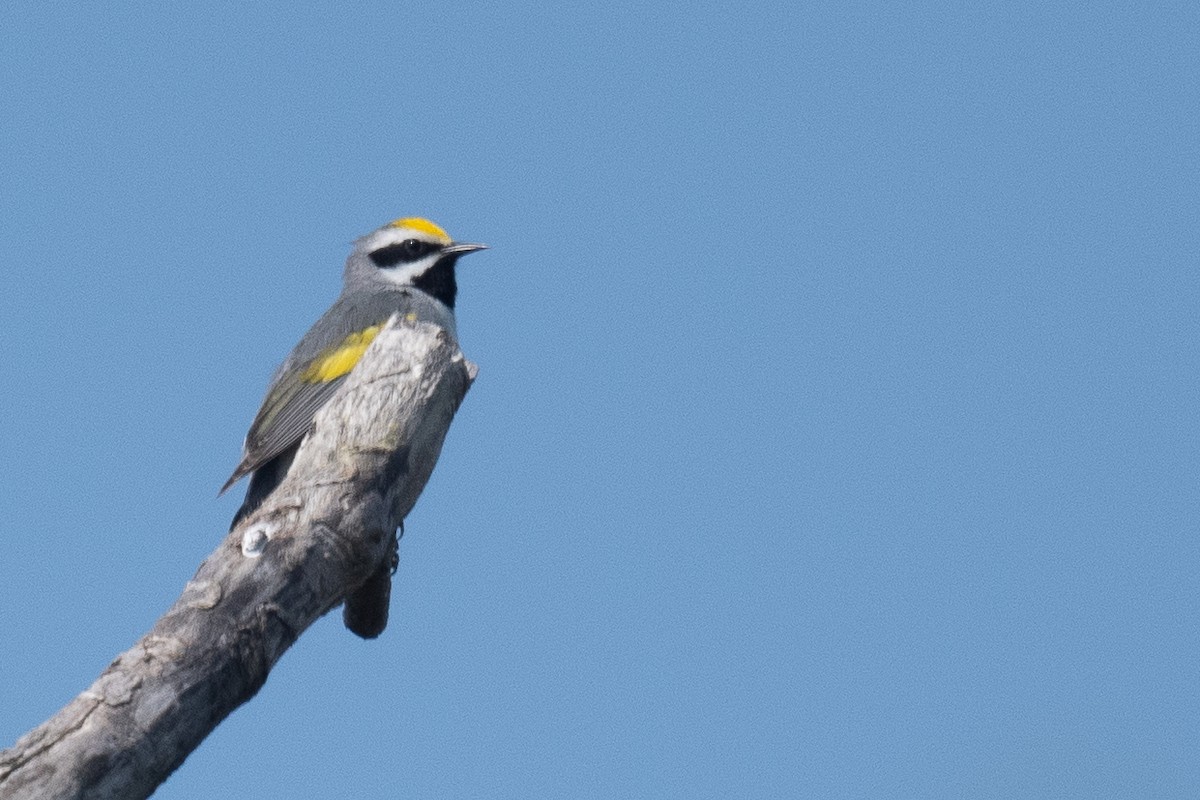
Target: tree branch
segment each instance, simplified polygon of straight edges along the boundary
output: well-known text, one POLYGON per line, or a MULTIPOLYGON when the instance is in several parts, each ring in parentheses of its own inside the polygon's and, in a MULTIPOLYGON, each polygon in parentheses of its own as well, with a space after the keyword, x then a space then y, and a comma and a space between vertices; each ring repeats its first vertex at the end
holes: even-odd
POLYGON ((242 521, 201 565, 174 605, 137 644, 116 658, 88 689, 0 755, 0 799, 53 798, 146 798, 229 713, 255 695, 281 654, 316 620, 390 567, 396 530, 413 505, 436 463, 448 425, 477 373, 449 332, 425 323, 410 323, 393 318, 331 401, 319 413, 285 480, 254 514, 242 521))

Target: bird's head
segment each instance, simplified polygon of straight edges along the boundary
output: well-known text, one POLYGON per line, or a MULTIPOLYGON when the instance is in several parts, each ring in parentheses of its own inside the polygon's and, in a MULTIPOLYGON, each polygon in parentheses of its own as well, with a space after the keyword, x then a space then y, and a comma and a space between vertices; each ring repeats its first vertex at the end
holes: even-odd
POLYGON ((346 289, 364 286, 411 286, 432 296, 453 310, 456 296, 455 264, 461 255, 487 248, 484 244, 456 242, 439 226, 425 218, 409 217, 396 220, 358 239, 346 264, 345 285, 346 289))

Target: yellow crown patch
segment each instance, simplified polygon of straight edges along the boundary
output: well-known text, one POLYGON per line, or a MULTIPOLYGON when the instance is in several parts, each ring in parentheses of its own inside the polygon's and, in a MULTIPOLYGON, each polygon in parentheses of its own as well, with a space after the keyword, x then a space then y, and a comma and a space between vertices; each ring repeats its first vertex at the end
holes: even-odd
POLYGON ((423 232, 433 236, 443 241, 448 244, 452 241, 451 237, 438 225, 427 219, 415 217, 397 219, 390 223, 388 227, 397 228, 409 228, 423 232))

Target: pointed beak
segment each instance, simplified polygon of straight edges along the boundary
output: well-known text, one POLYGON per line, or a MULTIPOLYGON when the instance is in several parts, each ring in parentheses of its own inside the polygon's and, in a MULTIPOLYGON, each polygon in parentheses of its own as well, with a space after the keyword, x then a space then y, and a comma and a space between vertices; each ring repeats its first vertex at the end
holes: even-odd
POLYGON ((441 249, 442 254, 454 254, 461 255, 481 250, 488 249, 488 245, 477 243, 454 243, 441 249))

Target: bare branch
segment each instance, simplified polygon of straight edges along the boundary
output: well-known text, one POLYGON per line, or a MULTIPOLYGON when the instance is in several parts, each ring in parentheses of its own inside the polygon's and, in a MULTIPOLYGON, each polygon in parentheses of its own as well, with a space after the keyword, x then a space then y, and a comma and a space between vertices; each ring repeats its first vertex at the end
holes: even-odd
POLYGON ((240 523, 202 564, 173 606, 138 643, 118 657, 87 690, 0 755, 0 799, 13 800, 56 798, 146 798, 229 713, 255 695, 281 654, 317 619, 369 583, 378 594, 380 573, 389 571, 396 530, 413 505, 436 463, 447 428, 476 373, 449 332, 428 324, 392 319, 334 398, 321 410, 286 479, 256 512, 240 523))

